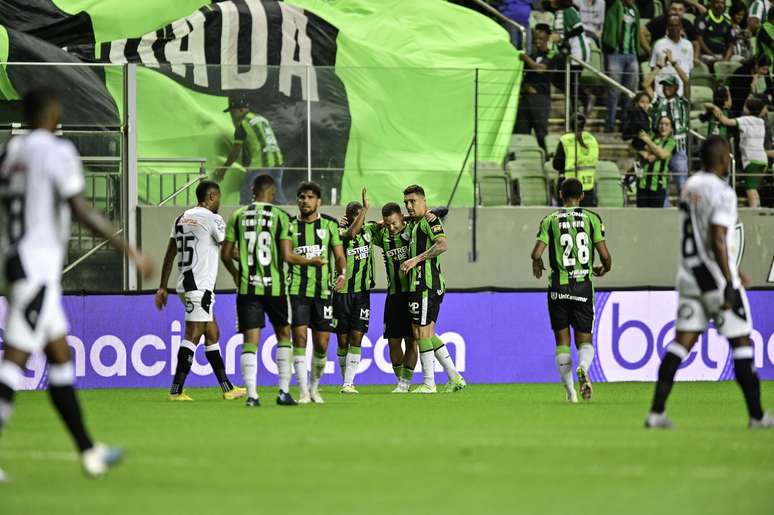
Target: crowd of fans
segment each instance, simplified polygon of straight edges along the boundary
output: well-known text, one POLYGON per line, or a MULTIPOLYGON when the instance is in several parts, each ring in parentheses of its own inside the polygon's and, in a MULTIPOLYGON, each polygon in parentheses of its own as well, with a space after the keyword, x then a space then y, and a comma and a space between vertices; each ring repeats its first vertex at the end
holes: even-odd
POLYGON ((637 206, 652 207, 668 206, 667 193, 671 183, 678 194, 690 171, 689 130, 702 128, 703 135, 726 134, 734 144, 738 171, 749 207, 761 206, 759 188, 772 188, 768 164, 772 154, 767 107, 774 99, 774 68, 774 4, 766 0, 676 0, 663 4, 658 0, 487 0, 493 7, 528 29, 525 43, 519 30, 511 31, 512 42, 526 51, 522 56, 525 67, 516 133, 533 132, 547 156, 563 149, 547 149, 548 120, 551 109, 551 85, 564 92, 567 56, 590 63, 592 52, 602 51, 604 74, 637 94, 633 99, 614 88, 581 80, 582 65, 570 59, 571 111, 585 114, 584 120, 591 119, 594 108, 604 106, 604 132, 619 133, 630 144, 635 163, 628 182, 637 189, 637 206), (735 68, 727 78, 717 80, 712 102, 692 104, 691 76, 700 70, 717 77, 721 64, 735 68))

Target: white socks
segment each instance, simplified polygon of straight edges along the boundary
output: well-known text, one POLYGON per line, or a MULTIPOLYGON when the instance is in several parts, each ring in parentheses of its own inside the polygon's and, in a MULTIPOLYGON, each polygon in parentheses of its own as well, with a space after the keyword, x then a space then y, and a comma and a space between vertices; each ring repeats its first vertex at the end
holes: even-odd
POLYGON ((240 359, 241 370, 244 384, 247 390, 247 396, 250 398, 258 398, 256 386, 257 378, 257 355, 253 352, 242 352, 240 359))
POLYGON ((327 357, 325 354, 319 355, 316 351, 313 355, 312 364, 311 383, 311 387, 314 391, 318 388, 321 376, 322 376, 327 362, 327 357))
POLYGON ((558 369, 563 383, 568 390, 574 388, 574 383, 572 373, 572 358, 570 352, 558 352, 555 357, 556 363, 558 369))
POLYGON ((423 352, 420 352, 420 360, 421 362, 424 380, 424 384, 428 386, 435 387, 434 368, 435 363, 435 359, 434 352, 427 351, 423 352))
POLYGON ((293 359, 293 363, 299 388, 301 395, 308 394, 308 384, 306 362, 306 358, 305 354, 303 355, 294 355, 293 359))
POLYGON ((456 379, 460 375, 455 366, 447 349, 446 344, 434 350, 435 357, 441 365, 445 371, 449 379, 456 379))
POLYGON ((361 357, 360 348, 358 347, 351 347, 350 350, 346 356, 346 365, 343 384, 346 385, 353 385, 354 379, 360 364, 361 357), (356 353, 352 351, 356 349, 356 353))
POLYGON ((278 388, 284 392, 288 393, 291 379, 291 360, 292 348, 289 346, 284 346, 280 347, 277 347, 276 355, 276 359, 278 370, 279 379, 278 380, 278 388))
POLYGON ((593 345, 590 343, 583 343, 578 351, 579 366, 586 371, 588 371, 595 355, 595 351, 593 345))

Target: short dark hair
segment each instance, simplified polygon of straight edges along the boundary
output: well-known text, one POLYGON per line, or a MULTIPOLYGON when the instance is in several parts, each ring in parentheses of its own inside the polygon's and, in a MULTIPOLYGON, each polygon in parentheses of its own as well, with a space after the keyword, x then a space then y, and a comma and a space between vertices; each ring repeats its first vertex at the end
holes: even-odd
POLYGON ((275 181, 270 175, 266 174, 262 174, 255 177, 252 184, 252 188, 255 192, 259 192, 264 191, 269 188, 275 185, 275 181))
POLYGON ((583 185, 578 179, 574 178, 567 178, 562 181, 560 189, 561 195, 564 200, 575 199, 580 198, 583 193, 583 185))
POLYGON ((425 192, 423 188, 420 186, 415 184, 409 186, 404 189, 403 193, 404 195, 415 194, 422 195, 420 196, 425 197, 425 192))
POLYGON ((633 102, 636 106, 639 102, 643 97, 646 97, 652 100, 652 98, 650 94, 644 91, 637 92, 633 99, 633 102))
POLYGON ((700 159, 702 164, 705 169, 709 169, 719 163, 723 159, 725 155, 729 154, 730 150, 729 144, 725 138, 719 135, 714 135, 708 137, 702 144, 700 148, 700 159))
POLYGON ((356 201, 353 201, 348 203, 345 210, 345 214, 349 221, 351 223, 357 215, 356 212, 360 211, 363 207, 361 203, 356 201))
POLYGON ((721 85, 716 87, 713 93, 713 104, 721 107, 726 100, 730 93, 730 91, 727 86, 721 85))
POLYGON ((771 61, 769 57, 762 53, 761 54, 760 53, 756 59, 755 57, 755 65, 759 67, 762 66, 769 66, 771 65, 771 61))
POLYGON ((681 4, 684 6, 686 6, 687 5, 685 0, 672 0, 669 5, 671 6, 673 4, 681 4))
POLYGON ((537 23, 533 29, 533 31, 540 31, 544 32, 549 35, 552 33, 551 29, 549 25, 545 23, 537 23))
POLYGON ((40 118, 52 105, 61 103, 61 98, 59 92, 53 88, 45 87, 35 87, 27 92, 22 99, 22 112, 25 122, 32 125, 39 121, 40 118))
POLYGON ((309 181, 305 181, 300 183, 297 189, 297 197, 303 192, 311 192, 317 196, 318 198, 322 198, 321 189, 317 183, 309 181))
POLYGON ((393 202, 389 202, 382 207, 381 213, 383 218, 385 218, 394 214, 402 214, 401 207, 397 203, 393 202))
POLYGON ((750 115, 758 117, 765 107, 765 103, 760 99, 754 96, 751 96, 746 100, 745 105, 750 115))
POLYGON ((207 197, 210 191, 215 189, 219 190, 220 188, 218 184, 212 181, 208 180, 204 180, 198 184, 195 191, 196 193, 196 197, 198 202, 203 202, 207 197))

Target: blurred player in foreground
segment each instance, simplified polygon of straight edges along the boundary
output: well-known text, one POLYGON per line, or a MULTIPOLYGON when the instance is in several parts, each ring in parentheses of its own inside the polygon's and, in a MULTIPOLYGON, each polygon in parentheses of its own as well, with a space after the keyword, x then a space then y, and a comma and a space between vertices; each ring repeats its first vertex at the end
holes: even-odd
POLYGON ((213 310, 215 299, 214 289, 218 271, 220 247, 225 237, 225 222, 218 213, 221 195, 219 186, 211 181, 203 181, 196 187, 197 206, 187 210, 175 220, 163 263, 160 284, 155 296, 156 307, 161 310, 167 305, 169 276, 176 256, 178 260, 177 292, 185 309, 185 335, 178 351, 176 369, 168 399, 174 401, 193 401, 182 388, 192 365, 197 345, 203 335, 205 340, 205 355, 212 368, 220 386, 225 400, 237 399, 245 396, 246 389, 233 386, 226 374, 219 343, 219 329, 213 310))
POLYGON ((570 403, 578 403, 572 373, 571 340, 570 327, 574 329, 575 342, 578 352, 579 365, 576 371, 582 397, 590 401, 592 394, 592 387, 589 375, 589 369, 595 353, 592 341, 592 333, 594 317, 594 292, 591 275, 601 277, 611 270, 612 260, 606 245, 604 227, 601 219, 595 212, 579 207, 584 195, 582 183, 573 177, 561 182, 560 196, 564 206, 548 215, 541 221, 536 243, 531 254, 533 275, 539 279, 545 269, 542 260, 542 254, 548 246, 551 272, 549 276, 548 299, 549 316, 556 343, 556 363, 570 403), (594 267, 594 250, 600 254, 601 266, 594 267))
POLYGON ((700 336, 707 328, 710 320, 714 320, 717 331, 728 339, 733 351, 734 368, 736 379, 743 393, 748 411, 750 428, 774 428, 774 417, 763 411, 760 398, 760 384, 754 365, 754 352, 750 339, 752 320, 744 284, 749 281, 737 268, 733 243, 733 232, 738 219, 736 194, 725 178, 730 166, 730 149, 726 139, 720 136, 712 136, 703 142, 700 153, 703 170, 689 177, 682 191, 680 205, 682 234, 680 263, 677 276, 677 288, 679 295, 675 340, 669 345, 660 365, 654 399, 644 425, 649 428, 672 428, 672 423, 665 415, 665 404, 673 385, 676 372, 700 336))
MULTIPOLYGON (((4 351, 0 367, 0 432, 7 423, 12 412, 15 391, 20 387, 28 358, 33 352, 44 351, 49 362, 48 377, 50 399, 77 445, 84 473, 89 476, 101 476, 122 457, 122 451, 94 442, 85 426, 74 387, 75 375, 67 342, 68 325, 62 305, 61 292, 62 270, 71 229, 71 214, 91 231, 134 260, 142 277, 149 277, 153 269, 148 259, 118 237, 112 225, 96 212, 83 197, 84 180, 79 156, 73 144, 53 134, 61 120, 63 107, 57 93, 47 89, 37 89, 26 94, 22 102, 24 117, 31 130, 28 134, 13 138, 0 155, 0 199, 6 224, 3 229, 1 254, 8 291, 8 312, 5 324, 4 351)), ((0 470, 0 481, 4 475, 0 470)))

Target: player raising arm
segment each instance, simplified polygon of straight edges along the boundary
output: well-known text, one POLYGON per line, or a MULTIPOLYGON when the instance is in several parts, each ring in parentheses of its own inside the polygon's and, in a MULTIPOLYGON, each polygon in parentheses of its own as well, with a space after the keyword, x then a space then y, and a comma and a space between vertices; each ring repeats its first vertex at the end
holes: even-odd
MULTIPOLYGON (((7 424, 13 409, 15 391, 20 387, 28 358, 33 352, 44 351, 48 362, 48 383, 51 400, 79 450, 83 471, 90 476, 99 476, 120 459, 122 452, 94 442, 86 429, 74 387, 75 373, 67 340, 68 326, 61 300, 61 278, 71 226, 71 214, 91 231, 134 260, 141 275, 147 278, 153 273, 150 261, 115 234, 113 226, 93 209, 83 196, 84 180, 79 156, 72 143, 53 134, 61 120, 63 109, 58 93, 48 89, 36 89, 27 93, 22 102, 23 117, 32 130, 27 134, 13 138, 0 154, 0 204, 5 222, 0 250, 8 292, 8 305, 0 374, 0 433, 7 424)), ((5 478, 0 469, 0 482, 5 478)))
POLYGON ((278 368, 279 389, 276 401, 278 405, 290 406, 297 404, 289 393, 291 373, 291 355, 290 322, 286 283, 283 262, 319 268, 323 263, 319 257, 307 258, 294 254, 291 249, 290 217, 285 211, 272 205, 278 188, 271 176, 264 174, 254 178, 252 189, 254 201, 236 211, 229 220, 226 231, 225 241, 221 250, 221 259, 237 285, 237 325, 244 338, 240 362, 243 379, 247 388, 247 407, 260 407, 257 391, 257 352, 260 341, 260 331, 265 325, 266 314, 273 326, 277 340, 276 360, 278 368), (237 265, 233 264, 235 248, 238 252, 237 265))
POLYGON ((544 268, 542 257, 545 248, 549 247, 550 269, 548 296, 548 310, 556 345, 556 363, 570 403, 578 402, 572 375, 571 339, 570 326, 574 329, 575 343, 578 350, 579 365, 576 371, 580 385, 581 396, 586 400, 591 400, 592 387, 589 375, 589 369, 595 353, 592 341, 592 332, 594 317, 594 292, 591 275, 601 277, 611 270, 612 260, 606 245, 604 227, 600 217, 592 211, 579 207, 584 195, 581 182, 573 178, 562 181, 560 196, 564 207, 551 213, 542 220, 531 256, 533 273, 536 278, 541 278, 544 268), (599 253, 601 265, 593 267, 595 251, 599 253))
POLYGON ((669 344, 660 365, 654 398, 644 426, 651 428, 672 428, 671 422, 665 415, 665 405, 673 385, 676 372, 712 318, 719 333, 727 338, 733 350, 735 376, 744 396, 748 412, 750 428, 774 428, 774 417, 763 411, 760 398, 760 383, 754 366, 754 352, 750 339, 752 328, 751 314, 744 285, 745 278, 737 269, 732 240, 733 229, 738 220, 736 192, 725 180, 730 164, 730 149, 726 139, 720 136, 711 136, 702 143, 700 155, 704 170, 689 177, 682 191, 680 206, 682 234, 680 262, 677 277, 677 287, 679 295, 675 340, 669 344))
POLYGON ((187 210, 174 221, 162 269, 160 285, 155 297, 155 305, 160 311, 166 306, 168 295, 167 285, 174 260, 178 258, 177 292, 185 309, 185 335, 178 352, 176 370, 168 398, 173 401, 188 401, 192 400, 183 390, 183 385, 192 365, 197 345, 204 334, 205 340, 205 355, 212 368, 222 390, 224 399, 229 400, 245 397, 245 389, 233 386, 227 376, 219 345, 219 331, 213 308, 215 302, 214 285, 217 277, 220 247, 225 237, 225 223, 218 213, 221 195, 219 185, 211 181, 203 181, 196 187, 197 206, 187 210))

